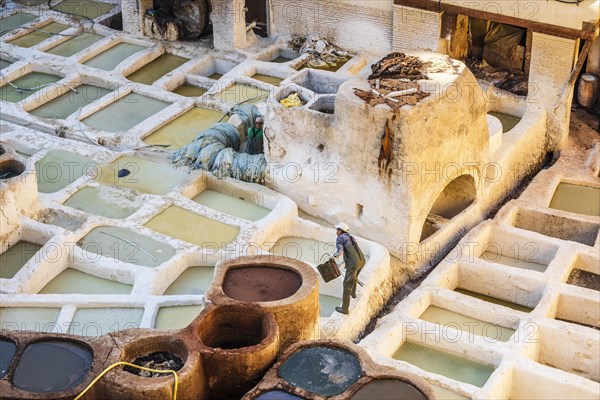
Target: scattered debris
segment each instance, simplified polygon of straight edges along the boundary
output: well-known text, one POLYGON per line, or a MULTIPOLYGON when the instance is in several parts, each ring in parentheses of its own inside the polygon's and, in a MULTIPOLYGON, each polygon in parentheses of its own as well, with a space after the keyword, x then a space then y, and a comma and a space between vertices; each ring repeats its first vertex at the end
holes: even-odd
POLYGON ((290 95, 285 98, 281 99, 280 102, 283 106, 287 108, 294 107, 301 107, 303 104, 298 93, 293 91, 290 95))
POLYGON ((526 96, 528 92, 528 82, 527 78, 523 72, 515 69, 499 68, 492 67, 492 66, 475 58, 466 59, 465 63, 467 66, 476 77, 476 78, 484 81, 498 88, 520 96, 526 96))
POLYGON ((361 89, 355 88, 354 93, 372 106, 380 104, 386 104, 395 110, 407 104, 413 105, 429 95, 421 90, 419 85, 416 80, 428 79, 428 77, 422 73, 423 67, 423 63, 417 57, 411 56, 399 52, 395 52, 390 54, 371 66, 372 73, 368 78, 372 88, 370 92, 361 89))
POLYGON ((394 52, 389 54, 379 61, 371 66, 372 74, 368 77, 369 80, 382 78, 395 79, 407 79, 411 81, 429 78, 422 73, 423 64, 419 58, 407 55, 401 52, 394 52))
MULTIPOLYGON (((172 370, 177 371, 181 369, 184 364, 180 357, 174 354, 166 352, 156 352, 141 356, 132 361, 133 364, 143 367, 158 370, 172 370)), ((130 373, 144 377, 162 377, 167 376, 164 374, 151 372, 138 369, 133 367, 125 366, 124 370, 130 373)))
POLYGON ((294 36, 290 42, 292 48, 302 54, 310 54, 304 65, 310 68, 323 69, 336 69, 348 61, 352 55, 333 44, 328 40, 316 35, 308 35, 305 39, 299 36, 294 36))

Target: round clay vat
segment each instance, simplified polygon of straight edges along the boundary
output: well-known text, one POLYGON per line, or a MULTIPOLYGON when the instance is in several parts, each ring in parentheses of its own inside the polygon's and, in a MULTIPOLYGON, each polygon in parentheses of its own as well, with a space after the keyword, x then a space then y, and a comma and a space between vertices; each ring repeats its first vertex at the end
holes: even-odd
POLYGON ((333 400, 362 399, 397 399, 401 398, 431 400, 436 398, 429 384, 423 379, 414 375, 375 363, 364 349, 350 342, 325 340, 298 343, 290 346, 277 362, 265 375, 260 383, 243 397, 243 400, 268 399, 329 399, 333 400), (397 395, 390 397, 385 397, 392 388, 397 395), (399 395, 401 389, 408 396, 404 397, 399 395))
POLYGON ((17 342, 8 337, 0 336, 0 379, 7 375, 17 350, 17 342))
POLYGON ((0 180, 10 179, 18 176, 22 174, 25 170, 25 165, 18 161, 13 159, 10 159, 0 162, 0 180))
MULTIPOLYGON (((118 347, 112 357, 109 365, 117 361, 132 362, 140 357, 155 353, 164 353, 173 355, 183 362, 183 366, 176 371, 179 379, 177 399, 198 399, 206 397, 206 384, 200 355, 193 344, 191 337, 186 337, 185 333, 172 335, 150 330, 129 330, 120 332, 114 337, 118 347)), ((109 399, 131 400, 138 399, 159 400, 172 398, 174 386, 174 378, 171 373, 152 377, 138 375, 128 371, 129 367, 123 367, 119 366, 107 373, 103 379, 98 383, 102 387, 100 399, 109 399)))
POLYGON ((298 260, 285 257, 269 255, 245 256, 222 262, 217 264, 215 278, 206 296, 209 301, 216 305, 237 304, 249 304, 257 306, 267 313, 272 313, 275 317, 279 328, 281 340, 280 347, 281 352, 290 345, 300 341, 319 339, 319 323, 320 319, 318 277, 317 273, 310 265, 298 260))
POLYGON ((279 346, 279 331, 274 316, 270 314, 266 314, 260 309, 256 307, 235 305, 209 306, 201 314, 201 322, 196 327, 196 334, 200 342, 200 349, 211 398, 220 400, 231 399, 239 399, 248 391, 258 383, 264 374, 274 363, 278 354, 279 346))
MULTIPOLYGON (((8 366, 7 374, 0 381, 0 391, 2 399, 51 399, 55 400, 71 399, 83 391, 104 368, 104 364, 113 347, 113 341, 107 336, 92 338, 83 337, 76 339, 67 335, 30 332, 2 331, 0 336, 3 341, 13 342, 16 346, 14 356, 8 366)), ((95 387, 83 398, 87 400, 101 398, 95 387)))

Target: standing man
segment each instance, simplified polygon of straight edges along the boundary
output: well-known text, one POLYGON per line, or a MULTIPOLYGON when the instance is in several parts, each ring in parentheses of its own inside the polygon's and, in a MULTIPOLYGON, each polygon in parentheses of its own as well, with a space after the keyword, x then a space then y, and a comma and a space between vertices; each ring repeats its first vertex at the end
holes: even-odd
POLYGON ((341 307, 336 307, 335 310, 340 313, 345 314, 349 313, 350 296, 356 299, 356 291, 359 274, 366 262, 364 255, 354 238, 348 233, 349 229, 347 224, 342 222, 335 226, 337 235, 336 244, 336 252, 333 258, 338 258, 342 253, 344 260, 346 271, 343 283, 343 298, 341 307))
POLYGON ((263 145, 263 126, 264 122, 262 117, 258 116, 255 120, 254 127, 250 127, 247 132, 246 152, 252 155, 261 154, 264 152, 263 145))

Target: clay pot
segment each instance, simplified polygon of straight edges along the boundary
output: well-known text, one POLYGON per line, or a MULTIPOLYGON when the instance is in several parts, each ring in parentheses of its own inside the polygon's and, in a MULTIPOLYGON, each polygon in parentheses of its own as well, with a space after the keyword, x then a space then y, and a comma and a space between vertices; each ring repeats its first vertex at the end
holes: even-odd
POLYGON ((599 81, 598 77, 592 74, 587 73, 582 75, 579 81, 577 97, 578 103, 583 107, 587 108, 591 108, 596 102, 599 89, 599 81))

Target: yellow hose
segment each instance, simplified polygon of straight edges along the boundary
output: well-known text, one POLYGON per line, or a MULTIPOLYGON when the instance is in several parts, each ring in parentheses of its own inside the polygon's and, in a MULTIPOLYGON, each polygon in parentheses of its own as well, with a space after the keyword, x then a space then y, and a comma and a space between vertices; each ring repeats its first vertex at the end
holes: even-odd
POLYGON ((154 373, 164 374, 168 373, 172 373, 174 376, 174 382, 173 395, 172 400, 176 400, 177 396, 178 386, 178 376, 176 371, 172 370, 160 370, 152 369, 136 365, 131 363, 125 362, 118 362, 109 366, 90 383, 74 400, 80 400, 84 394, 88 392, 91 387, 95 384, 108 372, 112 369, 120 365, 127 366, 154 373))

